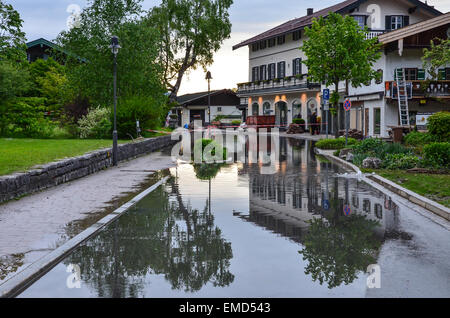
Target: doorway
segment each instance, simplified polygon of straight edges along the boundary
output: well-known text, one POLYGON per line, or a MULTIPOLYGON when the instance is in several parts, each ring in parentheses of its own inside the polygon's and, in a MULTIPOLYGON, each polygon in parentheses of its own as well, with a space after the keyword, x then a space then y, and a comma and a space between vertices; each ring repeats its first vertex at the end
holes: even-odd
POLYGON ((280 101, 276 103, 276 108, 275 106, 276 112, 276 125, 282 126, 286 126, 288 122, 288 117, 287 113, 288 113, 287 107, 287 103, 283 101, 280 101))

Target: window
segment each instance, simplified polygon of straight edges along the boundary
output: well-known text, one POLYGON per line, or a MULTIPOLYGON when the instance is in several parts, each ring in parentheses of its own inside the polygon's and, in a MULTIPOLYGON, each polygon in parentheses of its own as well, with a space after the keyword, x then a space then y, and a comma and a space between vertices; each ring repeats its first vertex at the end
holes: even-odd
POLYGON ((446 80, 450 80, 450 68, 446 68, 446 78, 445 76, 446 80))
POLYGON ((302 106, 300 101, 299 100, 295 100, 292 104, 293 114, 293 118, 301 118, 301 106, 302 106))
POLYGON ((277 44, 280 45, 284 44, 285 42, 285 35, 281 35, 283 36, 278 36, 277 39, 277 44))
POLYGON ((259 43, 256 43, 252 44, 252 51, 254 52, 259 50, 259 43))
POLYGON ((217 107, 217 111, 220 112, 222 111, 222 107, 217 107))
POLYGON ((259 67, 253 67, 252 70, 252 82, 255 82, 259 80, 259 67))
POLYGON ((258 116, 259 114, 259 104, 257 103, 253 103, 252 106, 252 115, 254 116, 258 116))
POLYGON ((270 115, 271 111, 269 110, 271 110, 271 106, 269 102, 265 102, 263 105, 263 114, 266 115, 270 115))
POLYGON ((264 41, 261 41, 259 44, 259 48, 262 50, 266 48, 267 47, 267 43, 264 39, 264 41))
POLYGON ((274 38, 270 39, 268 41, 268 46, 270 47, 274 47, 276 44, 276 39, 274 38))
POLYGON ((277 78, 281 78, 280 79, 285 77, 285 70, 286 62, 279 62, 277 68, 277 78))
POLYGON ((364 200, 363 201, 363 211, 369 213, 370 213, 371 209, 371 205, 370 200, 366 199, 364 200))
POLYGON ((301 37, 301 30, 300 30, 293 32, 293 41, 298 41, 301 37))
POLYGON ((377 73, 378 76, 376 80, 376 84, 381 84, 383 81, 383 71, 382 69, 378 69, 377 71, 378 75, 377 73))
POLYGON ((262 80, 266 80, 267 78, 267 67, 266 65, 262 65, 261 67, 260 65, 259 75, 259 79, 262 80))
POLYGON ((302 74, 301 62, 301 58, 298 58, 293 60, 293 76, 302 74))
POLYGON ((376 135, 380 135, 381 133, 381 108, 375 108, 374 111, 374 134, 376 135))
POLYGON ((361 29, 364 29, 365 25, 366 27, 366 23, 367 17, 365 16, 353 16, 355 20, 358 24, 361 29))
POLYGON ((383 209, 382 205, 378 204, 375 204, 375 214, 378 219, 382 219, 383 217, 383 209))
POLYGON ((417 80, 418 76, 418 69, 416 68, 406 68, 405 71, 405 80, 410 81, 412 81, 417 80))
POLYGON ((273 63, 268 65, 268 79, 271 80, 275 78, 275 71, 276 73, 275 69, 276 67, 275 63, 273 63))
POLYGON ((386 16, 386 30, 395 30, 409 25, 409 16, 386 16))

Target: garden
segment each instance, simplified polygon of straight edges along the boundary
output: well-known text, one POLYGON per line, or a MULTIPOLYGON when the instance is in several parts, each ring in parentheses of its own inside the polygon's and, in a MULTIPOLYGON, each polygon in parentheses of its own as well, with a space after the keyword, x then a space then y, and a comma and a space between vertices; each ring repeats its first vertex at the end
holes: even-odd
POLYGON ((391 143, 375 138, 370 138, 359 141, 350 138, 346 147, 344 138, 322 140, 316 143, 316 147, 320 149, 336 150, 334 155, 351 162, 361 168, 362 172, 374 172, 409 189, 444 205, 450 207, 450 153, 450 112, 439 112, 429 118, 428 127, 428 132, 422 132, 414 131, 405 136, 402 143, 391 143))

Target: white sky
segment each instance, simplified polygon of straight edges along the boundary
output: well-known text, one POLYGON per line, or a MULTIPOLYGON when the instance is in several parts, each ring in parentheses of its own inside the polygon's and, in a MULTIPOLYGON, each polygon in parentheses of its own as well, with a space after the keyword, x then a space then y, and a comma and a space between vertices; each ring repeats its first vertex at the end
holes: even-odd
MULTIPOLYGON (((214 63, 209 69, 212 74, 211 89, 234 88, 237 83, 248 81, 248 48, 243 48, 233 51, 232 46, 293 18, 304 16, 307 8, 314 7, 314 11, 339 3, 344 0, 322 0, 313 2, 309 0, 234 0, 230 13, 230 18, 233 25, 231 38, 225 41, 221 49, 216 53, 214 63)), ((2 0, 6 2, 12 4, 19 12, 24 22, 23 29, 27 36, 28 41, 43 37, 51 41, 55 39, 59 32, 66 28, 66 21, 70 14, 66 11, 69 5, 76 4, 82 8, 87 5, 88 0, 2 0)), ((183 81, 179 94, 190 93, 207 90, 204 71, 200 69, 191 72, 183 81)), ((450 0, 429 0, 428 4, 445 13, 450 11, 450 0)), ((161 0, 143 0, 144 10, 159 4, 161 0)))

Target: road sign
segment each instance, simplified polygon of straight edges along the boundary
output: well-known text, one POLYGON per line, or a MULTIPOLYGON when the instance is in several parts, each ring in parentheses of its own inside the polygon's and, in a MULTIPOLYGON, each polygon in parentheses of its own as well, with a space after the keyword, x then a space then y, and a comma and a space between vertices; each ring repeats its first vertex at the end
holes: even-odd
POLYGON ((330 99, 330 90, 328 89, 324 89, 323 92, 323 97, 324 101, 329 101, 330 99))
POLYGON ((329 106, 328 102, 325 102, 324 105, 323 110, 325 111, 329 111, 329 106))
POLYGON ((324 200, 323 202, 323 206, 324 210, 327 210, 327 212, 330 208, 330 204, 329 200, 324 200))
POLYGON ((344 103, 344 107, 345 111, 350 111, 352 106, 352 105, 351 101, 347 99, 344 103))
POLYGON ((351 207, 348 205, 344 205, 344 213, 347 217, 348 216, 351 214, 351 207))

